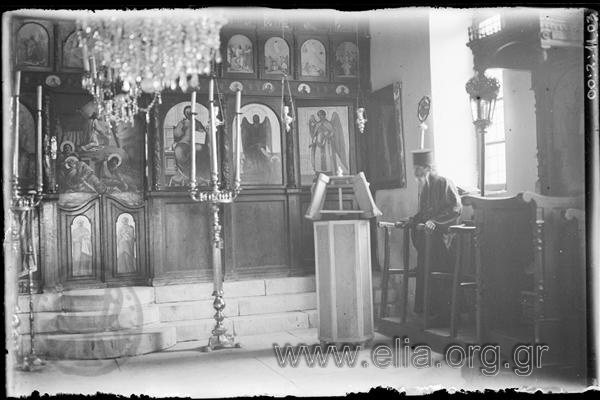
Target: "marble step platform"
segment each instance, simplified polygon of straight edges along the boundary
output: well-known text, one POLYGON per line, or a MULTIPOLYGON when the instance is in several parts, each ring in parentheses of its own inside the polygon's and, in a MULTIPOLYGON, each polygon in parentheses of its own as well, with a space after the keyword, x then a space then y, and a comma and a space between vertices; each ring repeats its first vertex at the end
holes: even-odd
MULTIPOLYGON (((150 324, 154 324, 159 322, 159 310, 157 304, 145 304, 147 305, 130 306, 123 308, 112 307, 105 311, 48 312, 43 312, 35 313, 35 329, 36 333, 81 333, 110 331, 133 328, 150 324)), ((22 334, 29 333, 29 314, 19 314, 20 324, 17 331, 22 334)))
MULTIPOLYGON (((318 317, 317 310, 311 310, 288 312, 230 317, 224 320, 224 324, 229 333, 239 336, 262 334, 288 331, 295 329, 318 328, 318 317)), ((215 320, 211 318, 187 320, 164 322, 160 325, 176 328, 177 342, 193 341, 196 340, 206 340, 211 336, 211 332, 215 325, 215 320)))
MULTIPOLYGON (((224 311, 225 317, 279 313, 293 311, 311 310, 316 309, 316 292, 304 293, 283 294, 267 296, 255 296, 226 299, 226 307, 224 311)), ((215 312, 213 305, 213 300, 199 300, 195 301, 186 301, 158 304, 161 322, 165 322, 208 318, 212 318, 215 312)))
MULTIPOLYGON (((132 287, 78 290, 33 295, 34 302, 37 349, 39 353, 49 358, 76 359, 113 358, 159 351, 177 342, 208 339, 215 324, 212 291, 212 283, 192 283, 150 287, 132 287)), ((226 305, 224 322, 230 333, 237 335, 250 335, 318 327, 315 276, 275 278, 225 282, 224 289, 226 305)), ((26 352, 29 345, 29 296, 20 296, 19 300, 21 324, 18 329, 21 334, 21 345, 26 352)))
MULTIPOLYGON (((75 290, 59 292, 47 292, 33 295, 33 312, 89 311, 103 310, 120 305, 124 307, 132 305, 139 305, 155 303, 155 288, 151 287, 142 287, 137 286, 133 287, 108 288, 96 289, 75 290)), ((29 295, 20 295, 18 298, 18 305, 20 313, 25 313, 29 312, 29 295)))
MULTIPOLYGON (((36 335, 36 352, 42 357, 54 359, 107 359, 134 356, 165 350, 175 345, 177 341, 175 328, 159 324, 154 324, 133 329, 127 329, 109 332, 84 333, 74 334, 44 334, 36 335)), ((25 352, 29 351, 29 335, 24 335, 22 347, 25 352)))

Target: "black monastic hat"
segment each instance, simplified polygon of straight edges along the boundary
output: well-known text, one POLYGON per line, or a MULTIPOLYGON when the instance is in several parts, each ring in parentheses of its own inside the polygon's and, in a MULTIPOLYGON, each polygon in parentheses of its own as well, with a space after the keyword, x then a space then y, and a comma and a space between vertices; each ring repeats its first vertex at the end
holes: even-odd
POLYGON ((423 166, 425 167, 433 165, 433 151, 430 149, 421 149, 412 151, 413 159, 413 166, 423 166))

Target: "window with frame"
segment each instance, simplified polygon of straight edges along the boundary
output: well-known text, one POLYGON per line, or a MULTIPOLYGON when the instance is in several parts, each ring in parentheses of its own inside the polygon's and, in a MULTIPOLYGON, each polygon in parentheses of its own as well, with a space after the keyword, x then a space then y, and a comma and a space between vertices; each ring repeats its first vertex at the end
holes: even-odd
POLYGON ((495 68, 497 69, 486 69, 485 74, 498 80, 500 84, 500 89, 496 103, 491 125, 489 127, 485 136, 485 187, 486 191, 502 191, 506 190, 506 142, 504 122, 503 83, 503 69, 495 68))

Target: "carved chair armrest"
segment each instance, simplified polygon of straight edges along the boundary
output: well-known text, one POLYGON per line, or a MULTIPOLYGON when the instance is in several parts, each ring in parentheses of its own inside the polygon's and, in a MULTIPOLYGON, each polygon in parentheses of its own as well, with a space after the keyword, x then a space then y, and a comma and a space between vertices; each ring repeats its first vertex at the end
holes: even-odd
POLYGON ((459 225, 454 225, 449 227, 449 232, 453 233, 464 234, 475 232, 476 228, 475 226, 459 225))
POLYGON ((406 227, 410 220, 409 218, 403 218, 396 222, 391 222, 381 221, 377 222, 377 227, 380 228, 392 229, 395 228, 402 228, 406 227))

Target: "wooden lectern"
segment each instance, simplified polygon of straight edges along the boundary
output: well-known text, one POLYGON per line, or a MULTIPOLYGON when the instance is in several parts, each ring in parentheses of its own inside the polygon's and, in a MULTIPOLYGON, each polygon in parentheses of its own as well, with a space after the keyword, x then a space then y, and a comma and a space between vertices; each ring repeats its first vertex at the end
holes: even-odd
POLYGON ((321 173, 312 188, 313 198, 305 217, 314 221, 315 259, 316 265, 317 303, 319 318, 319 339, 321 343, 362 343, 373 339, 373 303, 371 269, 370 227, 369 218, 381 215, 369 191, 368 184, 363 173, 353 176, 327 176, 321 173), (358 209, 343 209, 342 196, 344 189, 352 191, 358 209), (325 199, 329 195, 338 196, 338 209, 324 210, 325 199))

